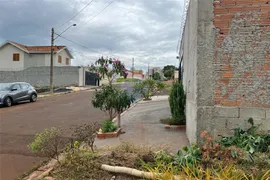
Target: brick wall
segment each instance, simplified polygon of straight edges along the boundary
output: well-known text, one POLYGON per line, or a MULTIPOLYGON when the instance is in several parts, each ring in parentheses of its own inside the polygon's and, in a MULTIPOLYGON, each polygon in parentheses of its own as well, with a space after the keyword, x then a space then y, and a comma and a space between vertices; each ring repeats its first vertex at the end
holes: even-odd
POLYGON ((270 0, 214 0, 214 25, 216 29, 216 48, 214 62, 214 71, 216 79, 214 97, 215 105, 228 106, 251 107, 255 107, 270 108, 270 0))

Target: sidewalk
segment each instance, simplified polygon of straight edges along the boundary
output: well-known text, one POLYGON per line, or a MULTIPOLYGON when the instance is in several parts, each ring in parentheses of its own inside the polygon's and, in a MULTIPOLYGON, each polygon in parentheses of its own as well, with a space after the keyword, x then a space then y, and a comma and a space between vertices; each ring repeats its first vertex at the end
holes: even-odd
POLYGON ((41 98, 55 96, 71 93, 75 92, 84 91, 95 91, 95 89, 99 89, 101 87, 97 86, 84 86, 82 87, 66 87, 66 89, 65 90, 61 90, 60 92, 57 91, 52 94, 49 92, 38 93, 38 97, 41 98))
POLYGON ((151 101, 141 101, 134 107, 123 115, 121 120, 122 128, 126 133, 122 134, 117 138, 109 138, 102 140, 97 139, 95 144, 98 148, 103 147, 110 146, 114 146, 119 144, 125 141, 132 142, 139 145, 147 145, 157 147, 163 147, 170 148, 171 152, 175 153, 181 148, 186 145, 188 145, 188 141, 186 135, 185 130, 178 131, 165 129, 163 124, 160 124, 160 119, 170 117, 170 110, 168 100, 168 96, 154 96, 151 101))

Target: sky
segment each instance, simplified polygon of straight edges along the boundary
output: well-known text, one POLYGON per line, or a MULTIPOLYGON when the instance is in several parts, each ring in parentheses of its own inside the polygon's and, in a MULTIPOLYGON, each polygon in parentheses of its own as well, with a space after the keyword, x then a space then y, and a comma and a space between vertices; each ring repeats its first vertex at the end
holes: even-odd
POLYGON ((132 65, 132 58, 134 58, 134 63, 135 69, 147 69, 149 63, 150 67, 162 67, 169 64, 178 66, 178 62, 176 58, 177 54, 177 49, 184 6, 184 0, 0 0, 0 43, 4 43, 7 40, 14 41, 26 45, 50 45, 51 28, 54 27, 56 33, 62 33, 66 28, 71 27, 61 35, 64 37, 58 37, 55 41, 55 45, 66 45, 73 55, 72 65, 79 65, 86 66, 91 64, 101 56, 115 58, 123 61, 129 69, 132 65), (77 25, 70 27, 73 24, 77 25), (80 12, 83 7, 84 9, 80 12))

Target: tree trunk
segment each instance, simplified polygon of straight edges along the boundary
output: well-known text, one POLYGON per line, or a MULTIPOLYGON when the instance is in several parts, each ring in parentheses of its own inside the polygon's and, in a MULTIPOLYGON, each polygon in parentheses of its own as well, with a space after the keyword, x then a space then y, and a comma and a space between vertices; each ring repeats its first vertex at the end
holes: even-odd
POLYGON ((110 120, 112 121, 113 119, 113 113, 111 108, 109 111, 110 120))
POLYGON ((117 112, 117 120, 118 126, 120 129, 121 125, 121 113, 119 112, 117 112))

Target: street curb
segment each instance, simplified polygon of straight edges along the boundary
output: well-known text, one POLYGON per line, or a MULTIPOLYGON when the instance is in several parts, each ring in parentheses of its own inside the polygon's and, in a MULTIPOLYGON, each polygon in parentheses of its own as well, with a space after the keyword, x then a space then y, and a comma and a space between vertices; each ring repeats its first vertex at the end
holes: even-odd
POLYGON ((80 90, 74 90, 70 89, 71 91, 64 92, 54 93, 52 94, 38 95, 38 98, 44 98, 56 96, 67 94, 72 93, 84 91, 95 90, 97 89, 98 91, 99 87, 90 87, 92 88, 88 88, 80 90))
POLYGON ((66 92, 57 93, 42 95, 38 95, 38 98, 43 98, 57 96, 66 94, 75 92, 79 92, 77 91, 70 91, 66 92))
MULTIPOLYGON (((137 106, 137 104, 141 101, 142 101, 143 98, 140 99, 134 102, 132 106, 131 106, 123 112, 122 112, 120 116, 121 116, 121 117, 132 109, 136 106, 137 106)), ((112 120, 115 124, 117 121, 117 117, 116 117, 112 120)))

